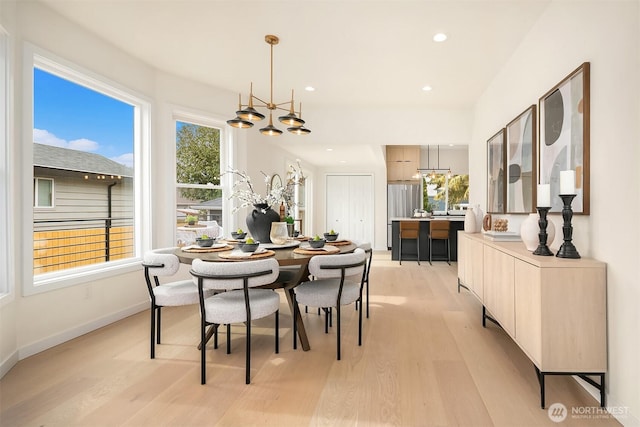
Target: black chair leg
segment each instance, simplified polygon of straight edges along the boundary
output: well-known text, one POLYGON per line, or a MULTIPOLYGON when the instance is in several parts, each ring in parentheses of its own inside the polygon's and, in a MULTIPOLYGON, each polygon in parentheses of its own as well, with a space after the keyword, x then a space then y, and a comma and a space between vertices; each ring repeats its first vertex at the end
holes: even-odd
POLYGON ((275 353, 278 354, 279 352, 279 310, 275 312, 275 353))
POLYGON ((324 308, 325 312, 325 333, 328 334, 329 322, 329 310, 328 308, 324 308))
MULTIPOLYGON (((361 346, 362 344, 362 321, 363 323, 362 315, 362 311, 360 311, 359 316, 359 330, 358 345, 361 346)), ((362 301, 362 295, 360 295, 360 301, 362 301)))
POLYGON ((249 319, 246 323, 246 384, 250 384, 250 361, 251 341, 251 322, 249 319))
POLYGON ((201 384, 206 384, 206 351, 205 353, 206 344, 205 346, 206 334, 205 330, 206 328, 206 323, 204 319, 201 319, 201 376, 201 384))
POLYGON ((341 315, 340 317, 341 311, 340 306, 339 304, 336 308, 337 312, 337 360, 341 360, 341 315))
POLYGON ((155 307, 152 306, 151 309, 150 330, 150 358, 153 359, 155 358, 155 342, 156 338, 155 333, 156 324, 155 313, 155 307))
POLYGON ((227 338, 226 342, 227 346, 227 354, 230 354, 231 352, 231 326, 232 325, 228 324, 226 326, 226 334, 227 338))
POLYGON ((293 350, 297 349, 297 317, 299 309, 298 306, 297 302, 294 296, 293 303, 293 320, 292 318, 293 326, 293 350))
POLYGON ((159 344, 161 343, 161 307, 157 307, 157 327, 156 331, 157 335, 157 339, 156 343, 159 344))
POLYGON ((369 280, 367 276, 366 285, 366 317, 369 318, 369 280))

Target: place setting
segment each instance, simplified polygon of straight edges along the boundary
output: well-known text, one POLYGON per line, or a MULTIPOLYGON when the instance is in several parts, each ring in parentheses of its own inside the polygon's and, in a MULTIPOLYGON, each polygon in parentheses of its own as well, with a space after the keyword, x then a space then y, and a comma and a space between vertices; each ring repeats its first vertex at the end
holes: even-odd
POLYGON ((231 251, 219 254, 219 258, 227 260, 250 260, 266 258, 276 255, 274 251, 266 248, 261 243, 250 238, 249 238, 244 242, 238 243, 237 248, 231 251))
POLYGON ((233 246, 231 246, 225 242, 216 242, 217 238, 211 238, 205 235, 204 235, 196 239, 196 243, 190 245, 184 246, 180 249, 184 252, 193 253, 202 253, 219 252, 231 250, 233 246))
POLYGON ((334 245, 335 240, 337 239, 338 233, 333 232, 333 230, 329 233, 324 233, 325 237, 323 238, 316 234, 314 237, 309 239, 309 240, 292 251, 295 253, 309 255, 334 254, 339 253, 340 249, 334 245), (328 240, 326 237, 333 238, 333 240, 328 240), (327 244, 327 241, 331 241, 331 245, 327 244))

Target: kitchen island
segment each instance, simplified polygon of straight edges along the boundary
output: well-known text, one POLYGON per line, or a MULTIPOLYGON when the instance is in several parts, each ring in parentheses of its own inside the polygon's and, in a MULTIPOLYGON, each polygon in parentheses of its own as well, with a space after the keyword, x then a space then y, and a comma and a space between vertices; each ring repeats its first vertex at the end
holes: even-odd
MULTIPOLYGON (((392 226, 392 260, 399 260, 399 225, 400 221, 420 221, 419 231, 420 239, 420 261, 429 261, 429 249, 428 238, 430 221, 439 221, 446 220, 450 221, 450 249, 451 261, 457 261, 457 231, 464 229, 464 216, 438 215, 432 217, 390 218, 392 226)), ((447 256, 445 241, 439 240, 434 240, 432 260, 436 261, 446 260, 447 256)), ((403 259, 415 258, 417 254, 417 247, 415 241, 407 240, 403 243, 403 259)))

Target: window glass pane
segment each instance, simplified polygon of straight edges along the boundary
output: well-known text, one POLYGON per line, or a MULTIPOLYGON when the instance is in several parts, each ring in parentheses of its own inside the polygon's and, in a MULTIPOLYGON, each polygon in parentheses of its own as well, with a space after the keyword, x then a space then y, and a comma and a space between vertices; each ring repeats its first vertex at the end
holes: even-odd
POLYGON ((449 209, 459 210, 468 206, 469 200, 469 177, 468 173, 463 175, 452 175, 448 180, 448 201, 449 209))
POLYGON ((36 196, 37 194, 36 203, 36 207, 52 207, 53 197, 53 181, 49 179, 36 179, 36 196))
POLYGON ((456 210, 468 205, 469 193, 468 174, 462 175, 452 175, 436 173, 432 174, 424 175, 423 196, 423 208, 428 211, 445 213, 451 210, 456 210))
POLYGON ((133 167, 135 106, 102 93, 106 86, 93 89, 59 76, 57 70, 37 66, 33 71, 34 126, 33 173, 37 181, 37 202, 39 207, 46 203, 55 209, 34 209, 34 275, 71 270, 76 268, 102 264, 135 256, 134 233, 134 171, 133 167), (55 204, 53 198, 53 179, 37 179, 44 177, 55 178, 55 204))
MULTIPOLYGON (((195 216, 202 226, 205 221, 216 221, 218 225, 222 226, 222 189, 220 185, 220 143, 221 133, 220 129, 181 121, 176 121, 176 180, 178 184, 176 199, 178 215, 178 227, 184 227, 188 216, 195 216)), ((182 242, 189 241, 184 235, 185 230, 179 230, 178 237, 182 242)))

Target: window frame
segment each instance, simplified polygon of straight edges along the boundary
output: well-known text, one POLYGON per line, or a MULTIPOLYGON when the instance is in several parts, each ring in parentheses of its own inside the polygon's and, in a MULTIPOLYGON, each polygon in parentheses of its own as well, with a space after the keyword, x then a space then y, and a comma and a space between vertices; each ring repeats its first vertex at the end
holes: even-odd
POLYGON ((13 91, 9 83, 12 79, 10 54, 12 47, 9 33, 0 24, 0 130, 0 177, 0 199, 4 203, 0 203, 0 234, 5 236, 0 242, 0 303, 4 304, 12 300, 14 295, 13 266, 13 257, 11 249, 14 241, 13 232, 9 225, 12 221, 12 212, 10 208, 14 199, 10 190, 14 180, 9 170, 11 154, 9 143, 12 139, 13 133, 12 109, 13 97, 13 91))
MULTIPOLYGON (((22 182, 31 182, 35 178, 33 174, 33 129, 34 125, 33 110, 33 69, 37 68, 133 106, 134 112, 134 256, 127 259, 37 275, 33 274, 33 221, 22 221, 19 225, 23 243, 21 255, 24 261, 22 273, 24 278, 22 292, 26 296, 85 283, 139 270, 143 251, 151 246, 152 223, 151 210, 151 195, 142 188, 150 188, 150 125, 151 101, 146 97, 118 83, 25 41, 23 60, 23 129, 24 141, 22 145, 22 182)), ((24 212, 32 212, 34 208, 31 197, 23 197, 21 205, 24 212)))
POLYGON ((33 209, 51 209, 55 208, 55 181, 53 178, 39 177, 34 177, 33 202, 33 209), (50 190, 50 205, 39 205, 40 195, 40 188, 39 183, 42 181, 51 181, 50 190))
MULTIPOLYGON (((221 189, 222 195, 222 227, 227 230, 232 230, 236 227, 232 222, 233 217, 230 213, 230 204, 228 200, 231 189, 223 173, 228 169, 228 165, 232 164, 232 158, 233 152, 230 132, 225 119, 208 113, 190 111, 184 108, 174 107, 172 115, 172 140, 174 144, 173 155, 174 163, 173 180, 175 188, 174 194, 173 207, 177 206, 176 196, 179 188, 192 188, 221 189), (176 134, 177 122, 182 122, 212 128, 218 129, 220 133, 220 166, 221 176, 219 185, 211 185, 180 183, 177 180, 177 172, 175 169, 177 164, 176 147, 176 134)), ((173 223, 177 225, 178 213, 174 208, 174 219, 173 223)), ((177 243, 177 230, 174 229, 173 241, 177 243)))

